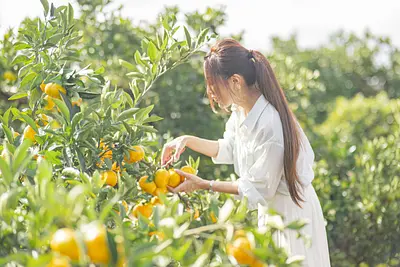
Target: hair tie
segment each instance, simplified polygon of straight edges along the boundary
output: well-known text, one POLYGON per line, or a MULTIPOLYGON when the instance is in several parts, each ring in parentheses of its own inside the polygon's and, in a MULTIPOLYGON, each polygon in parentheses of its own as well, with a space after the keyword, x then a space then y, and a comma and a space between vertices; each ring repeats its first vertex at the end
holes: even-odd
POLYGON ((248 56, 247 54, 248 59, 254 59, 253 50, 248 50, 248 56))

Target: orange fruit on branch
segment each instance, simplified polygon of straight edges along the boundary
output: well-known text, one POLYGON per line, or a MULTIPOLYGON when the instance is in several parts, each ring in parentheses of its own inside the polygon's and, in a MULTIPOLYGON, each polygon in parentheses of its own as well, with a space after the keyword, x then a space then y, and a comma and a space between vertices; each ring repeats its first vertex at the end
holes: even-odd
POLYGON ((73 260, 78 260, 79 258, 79 250, 77 241, 73 230, 69 228, 64 228, 57 230, 53 235, 51 239, 50 246, 52 250, 52 251, 57 252, 68 257, 73 260))
POLYGON ((51 97, 60 99, 61 97, 60 92, 64 94, 66 94, 66 90, 60 85, 56 83, 49 83, 45 85, 44 92, 51 97))
POLYGON ((88 255, 92 263, 99 264, 108 264, 110 260, 110 252, 108 248, 107 230, 106 230, 105 226, 98 222, 93 222, 83 227, 83 231, 84 242, 86 246, 88 255))
POLYGON ((142 146, 134 146, 127 152, 129 152, 129 156, 124 155, 124 160, 125 162, 130 164, 143 160, 145 153, 145 152, 142 146))
POLYGON ((157 187, 153 180, 153 182, 147 182, 148 176, 142 176, 139 181, 139 185, 143 191, 144 191, 150 194, 153 194, 157 188, 157 187))
MULTIPOLYGON (((196 174, 196 170, 192 167, 187 165, 187 166, 182 167, 181 170, 182 171, 188 173, 196 175, 194 174, 196 174)), ((183 176, 181 176, 181 181, 182 183, 185 179, 185 177, 183 176)))
POLYGON ((176 187, 181 183, 181 179, 180 175, 176 173, 173 169, 170 169, 169 172, 169 180, 168 185, 175 188, 176 187))
POLYGON ((117 174, 114 171, 110 170, 108 171, 106 171, 101 174, 101 179, 104 180, 107 185, 114 186, 117 184, 118 180, 117 174))
POLYGON ((168 171, 164 169, 160 169, 156 171, 154 181, 157 187, 160 188, 166 188, 166 187, 168 184, 170 176, 168 171))

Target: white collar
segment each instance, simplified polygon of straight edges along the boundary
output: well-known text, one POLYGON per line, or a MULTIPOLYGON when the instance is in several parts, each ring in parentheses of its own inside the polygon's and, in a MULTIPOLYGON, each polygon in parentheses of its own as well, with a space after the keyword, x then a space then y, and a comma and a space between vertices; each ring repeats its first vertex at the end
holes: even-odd
MULTIPOLYGON (((249 131, 251 131, 255 126, 262 113, 269 103, 266 98, 262 95, 261 95, 253 106, 250 111, 241 124, 240 127, 243 127, 249 131)), ((231 106, 232 111, 243 111, 243 109, 238 106, 234 104, 231 106)))

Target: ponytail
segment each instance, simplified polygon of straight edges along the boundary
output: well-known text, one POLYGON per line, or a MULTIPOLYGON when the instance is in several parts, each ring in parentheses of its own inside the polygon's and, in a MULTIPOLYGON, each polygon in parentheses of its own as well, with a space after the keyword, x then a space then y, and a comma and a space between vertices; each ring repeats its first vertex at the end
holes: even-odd
POLYGON ((300 140, 294 114, 290 109, 285 96, 268 61, 264 55, 257 51, 250 51, 250 53, 253 57, 256 75, 256 87, 261 91, 264 96, 275 108, 279 113, 282 124, 284 140, 284 171, 285 177, 289 190, 292 199, 297 205, 301 207, 300 202, 304 201, 300 195, 300 183, 296 168, 296 163, 299 155, 300 145, 300 140))

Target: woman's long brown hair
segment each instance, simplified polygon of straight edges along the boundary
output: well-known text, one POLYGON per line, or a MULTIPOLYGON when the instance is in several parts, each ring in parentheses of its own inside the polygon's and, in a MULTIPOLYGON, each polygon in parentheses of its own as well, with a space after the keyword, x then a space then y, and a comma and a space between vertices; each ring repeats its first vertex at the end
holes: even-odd
POLYGON ((300 146, 300 139, 294 115, 290 109, 286 98, 268 61, 264 55, 257 51, 248 50, 235 40, 231 39, 224 39, 215 44, 205 58, 204 67, 207 86, 207 92, 211 105, 214 111, 214 99, 211 94, 215 95, 217 99, 221 97, 219 90, 224 87, 229 90, 228 82, 228 78, 235 74, 241 75, 249 86, 255 85, 261 91, 263 95, 275 108, 278 112, 282 123, 284 142, 284 172, 290 194, 293 201, 299 206, 301 201, 304 201, 300 194, 300 189, 301 185, 297 172, 296 167, 300 146))

